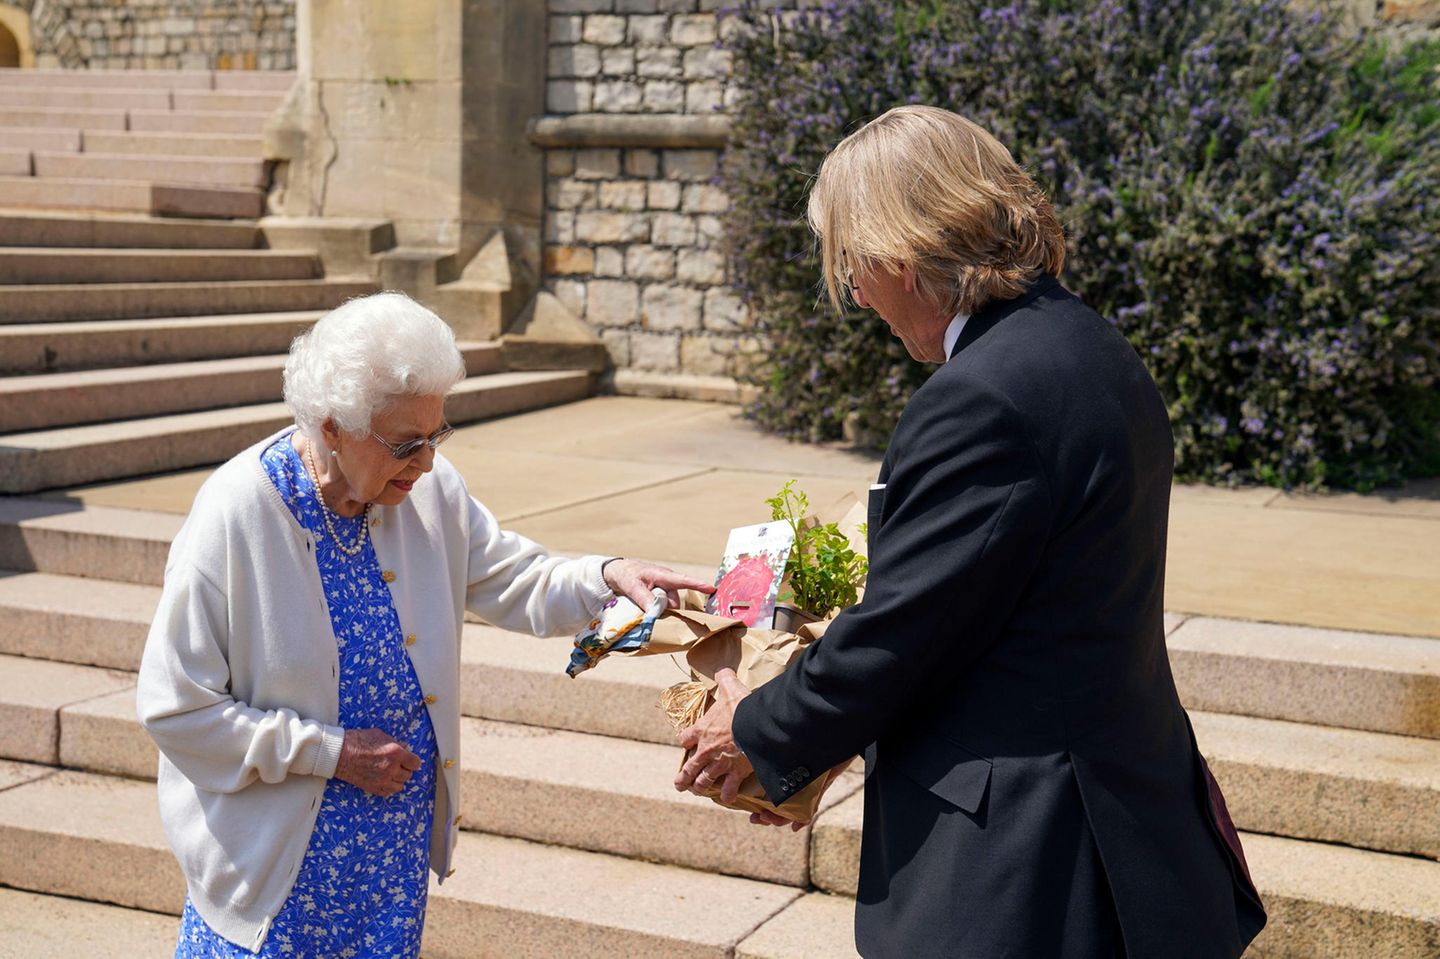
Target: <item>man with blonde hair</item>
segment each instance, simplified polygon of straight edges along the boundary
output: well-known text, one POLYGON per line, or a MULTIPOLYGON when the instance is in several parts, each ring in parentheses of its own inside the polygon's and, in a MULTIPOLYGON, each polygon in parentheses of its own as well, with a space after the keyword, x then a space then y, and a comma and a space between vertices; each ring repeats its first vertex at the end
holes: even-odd
POLYGON ((856 917, 856 945, 864 957, 1234 959, 1266 922, 1224 802, 1198 751, 1169 669, 1163 630, 1164 560, 1174 450, 1165 404, 1131 345, 1056 281, 1065 256, 1064 236, 1047 198, 998 141, 973 123, 945 110, 913 105, 890 111, 842 141, 823 163, 808 204, 831 300, 874 309, 917 360, 944 364, 912 397, 895 430, 870 501, 870 577, 863 603, 843 613, 785 674, 751 694, 726 673, 711 713, 681 739, 693 751, 676 786, 733 790, 753 768, 771 800, 782 802, 849 756, 866 753, 865 813, 856 917))

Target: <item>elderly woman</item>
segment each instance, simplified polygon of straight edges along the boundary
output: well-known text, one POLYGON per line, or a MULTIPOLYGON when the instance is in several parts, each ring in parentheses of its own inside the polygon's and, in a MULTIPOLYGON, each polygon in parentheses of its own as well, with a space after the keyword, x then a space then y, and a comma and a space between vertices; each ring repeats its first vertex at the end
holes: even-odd
POLYGON ((294 342, 285 371, 285 397, 297 423, 238 454, 207 480, 171 550, 161 599, 145 649, 138 688, 138 715, 160 750, 158 793, 164 827, 189 885, 176 956, 416 956, 426 910, 427 868, 448 875, 460 818, 459 639, 466 609, 499 626, 544 635, 577 631, 618 591, 645 605, 653 588, 707 587, 659 566, 597 556, 566 560, 501 527, 436 449, 453 431, 444 418, 445 394, 466 375, 452 332, 436 315, 399 293, 350 300, 294 342))

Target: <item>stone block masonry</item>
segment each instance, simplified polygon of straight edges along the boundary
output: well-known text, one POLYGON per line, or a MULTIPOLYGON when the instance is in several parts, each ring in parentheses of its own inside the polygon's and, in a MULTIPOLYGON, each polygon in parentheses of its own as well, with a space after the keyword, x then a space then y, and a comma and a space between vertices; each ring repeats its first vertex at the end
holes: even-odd
POLYGON ((188 69, 293 70, 296 65, 296 0, 147 0, 143 2, 117 2, 113 0, 23 0, 12 4, 32 15, 37 67, 109 69, 188 69))
POLYGON ((581 114, 593 135, 580 142, 548 142, 544 270, 547 287, 601 336, 617 369, 702 376, 735 376, 761 347, 739 298, 726 284, 720 217, 729 201, 714 181, 723 137, 698 136, 705 146, 681 145, 687 136, 674 132, 687 122, 721 119, 732 102, 729 53, 719 47, 718 0, 550 0, 546 102, 549 117, 581 114))

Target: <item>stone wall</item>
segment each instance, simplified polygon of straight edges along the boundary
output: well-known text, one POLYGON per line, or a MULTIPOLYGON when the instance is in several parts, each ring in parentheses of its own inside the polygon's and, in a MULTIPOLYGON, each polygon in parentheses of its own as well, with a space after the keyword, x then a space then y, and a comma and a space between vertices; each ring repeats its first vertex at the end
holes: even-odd
POLYGON ((548 141, 544 269, 547 289, 602 337, 617 369, 714 376, 734 375, 745 352, 756 347, 741 300, 727 288, 718 217, 729 201, 713 181, 724 135, 687 136, 703 118, 716 119, 729 103, 729 53, 717 47, 716 0, 550 0, 546 103, 550 116, 590 115, 592 134, 583 145, 560 136, 548 141))
POLYGON ((295 0, 21 0, 4 4, 21 8, 31 15, 37 67, 129 69, 241 69, 290 70, 295 68, 295 0))
MULTIPOLYGON (((715 45, 723 24, 715 14, 722 0, 549 0, 546 131, 533 139, 547 150, 544 268, 544 286, 603 338, 617 369, 673 375, 734 375, 759 344, 738 298, 727 288, 718 217, 728 200, 712 182, 725 135, 724 112, 732 104, 728 54, 715 45)), ((1352 21, 1367 26, 1392 25, 1408 30, 1432 28, 1440 21, 1440 0, 1345 0, 1352 21)))

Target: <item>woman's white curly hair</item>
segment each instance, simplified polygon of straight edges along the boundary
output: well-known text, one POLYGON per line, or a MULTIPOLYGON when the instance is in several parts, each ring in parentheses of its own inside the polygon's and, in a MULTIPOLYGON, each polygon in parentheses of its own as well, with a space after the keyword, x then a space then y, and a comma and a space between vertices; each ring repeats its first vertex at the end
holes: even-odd
POLYGON ((452 329, 433 312, 400 292, 385 292, 351 299, 326 315, 292 342, 284 373, 284 399, 302 433, 313 441, 321 441, 321 427, 328 418, 344 432, 360 437, 368 434, 373 416, 384 411, 396 398, 445 394, 467 375, 452 329))

